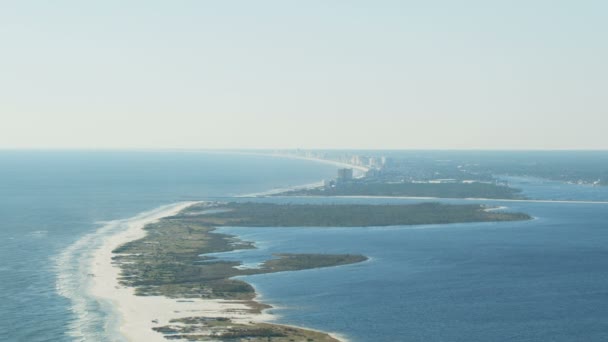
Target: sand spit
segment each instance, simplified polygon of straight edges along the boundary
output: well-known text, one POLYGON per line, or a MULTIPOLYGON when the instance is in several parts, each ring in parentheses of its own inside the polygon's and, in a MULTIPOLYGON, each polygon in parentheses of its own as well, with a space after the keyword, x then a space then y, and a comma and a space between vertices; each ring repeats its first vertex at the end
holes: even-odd
MULTIPOLYGON (((137 217, 127 222, 128 229, 107 238, 102 245, 95 253, 91 267, 91 275, 94 279, 89 292, 99 300, 110 303, 118 316, 119 326, 108 329, 116 328, 122 337, 129 341, 166 341, 162 334, 155 332, 153 328, 169 324, 172 319, 196 316, 213 317, 225 317, 233 319, 236 323, 259 322, 267 322, 273 319, 273 315, 265 314, 253 314, 248 306, 244 302, 221 300, 195 299, 180 300, 159 296, 136 296, 133 288, 120 285, 118 279, 120 272, 120 268, 112 262, 113 250, 127 242, 139 239, 145 236, 146 232, 143 227, 164 217, 171 216, 176 214, 195 202, 185 202, 169 206, 137 217)), ((114 330, 107 333, 116 333, 114 330)))
MULTIPOLYGON (((99 301, 110 304, 117 318, 116 324, 106 327, 106 334, 110 336, 117 335, 117 339, 138 342, 163 342, 167 341, 163 334, 152 329, 172 325, 182 325, 171 320, 190 317, 197 317, 214 318, 221 317, 230 319, 235 323, 245 324, 250 323, 269 323, 277 317, 263 311, 257 314, 245 301, 234 301, 218 299, 178 299, 161 296, 136 296, 134 288, 121 285, 118 280, 121 272, 120 266, 112 262, 113 250, 128 242, 143 238, 147 233, 143 228, 148 224, 155 222, 162 218, 175 215, 187 207, 198 202, 182 202, 145 213, 125 221, 126 229, 105 239, 102 244, 94 253, 90 270, 90 275, 93 280, 89 290, 90 294, 99 301)), ((346 337, 330 334, 334 338, 346 342, 346 337)))

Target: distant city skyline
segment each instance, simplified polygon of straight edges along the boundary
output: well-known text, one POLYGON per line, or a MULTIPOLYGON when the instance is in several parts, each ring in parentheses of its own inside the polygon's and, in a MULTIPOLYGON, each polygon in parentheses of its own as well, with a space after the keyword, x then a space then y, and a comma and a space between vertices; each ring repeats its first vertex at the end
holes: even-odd
POLYGON ((2 42, 0 74, 0 149, 27 148, 126 149, 278 149, 282 148, 337 149, 607 149, 608 105, 605 93, 608 83, 607 1, 444 1, 221 1, 117 1, 89 2, 62 1, 7 1, 0 3, 0 38, 2 42))

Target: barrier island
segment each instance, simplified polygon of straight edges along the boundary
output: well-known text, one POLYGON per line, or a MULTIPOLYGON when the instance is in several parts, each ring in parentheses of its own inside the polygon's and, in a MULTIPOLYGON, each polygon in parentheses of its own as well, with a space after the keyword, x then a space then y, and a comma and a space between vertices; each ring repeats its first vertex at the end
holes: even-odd
MULTIPOLYGON (((351 264, 367 260, 366 256, 355 254, 303 254, 281 253, 266 261, 256 268, 239 268, 240 263, 226 261, 212 257, 206 254, 254 248, 253 243, 241 240, 231 235, 220 233, 215 229, 224 226, 260 227, 276 227, 281 230, 290 227, 358 227, 526 220, 531 218, 527 214, 494 211, 483 205, 452 205, 433 203, 398 205, 377 205, 343 204, 337 205, 201 202, 189 206, 174 215, 162 218, 144 226, 146 234, 141 238, 124 243, 112 251, 114 266, 120 269, 119 284, 124 287, 134 288, 137 296, 167 297, 183 302, 204 300, 239 304, 244 317, 261 314, 263 310, 271 306, 255 301, 256 293, 251 284, 233 277, 257 274, 300 270, 351 264)), ((237 319, 233 312, 223 311, 208 312, 202 315, 183 316, 163 322, 153 321, 152 329, 168 340, 209 341, 301 341, 334 342, 340 340, 329 334, 312 330, 254 320, 237 319)))
POLYGON ((345 183, 339 183, 332 187, 322 187, 299 189, 295 189, 275 194, 278 196, 361 196, 384 197, 419 197, 442 198, 473 198, 496 199, 526 199, 519 189, 512 188, 507 186, 490 183, 472 182, 474 183, 413 183, 409 182, 397 183, 376 182, 363 180, 359 180, 345 183))

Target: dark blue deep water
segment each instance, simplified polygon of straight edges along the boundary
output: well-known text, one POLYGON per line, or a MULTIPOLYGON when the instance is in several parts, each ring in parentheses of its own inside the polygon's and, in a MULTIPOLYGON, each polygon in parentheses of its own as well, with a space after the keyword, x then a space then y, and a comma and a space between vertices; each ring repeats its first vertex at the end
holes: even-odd
MULTIPOLYGON (((533 221, 519 222, 363 228, 222 228, 227 232, 256 243, 259 249, 220 254, 223 259, 240 260, 252 266, 278 252, 307 253, 361 253, 371 258, 368 262, 340 267, 247 277, 267 301, 276 307, 271 310, 280 317, 279 321, 339 333, 354 341, 608 341, 608 203, 503 202, 485 201, 515 211, 524 211, 536 217, 533 221)), ((4 152, 0 154, 0 341, 108 341, 104 329, 109 319, 105 309, 82 294, 82 261, 103 235, 120 229, 120 225, 109 225, 107 221, 128 218, 163 205, 186 200, 214 199, 313 182, 334 175, 335 167, 305 161, 256 156, 178 152, 4 152)), ((529 198, 544 199, 608 201, 608 188, 595 188, 529 179, 513 179, 509 182, 524 189, 529 198)), ((382 199, 273 198, 255 200, 284 202, 411 203, 418 200, 382 199)), ((452 204, 471 201, 443 200, 452 204)))

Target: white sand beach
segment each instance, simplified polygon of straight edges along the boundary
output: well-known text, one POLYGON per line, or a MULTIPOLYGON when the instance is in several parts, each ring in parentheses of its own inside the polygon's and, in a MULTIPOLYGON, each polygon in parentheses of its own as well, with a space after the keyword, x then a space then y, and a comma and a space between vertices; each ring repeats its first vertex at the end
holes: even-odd
MULTIPOLYGON (((370 169, 370 168, 363 166, 337 161, 326 159, 278 153, 245 152, 241 151, 222 151, 222 153, 229 153, 233 154, 258 156, 284 158, 300 160, 304 160, 331 165, 340 168, 350 168, 354 170, 353 178, 363 178, 370 169)), ((242 194, 235 197, 260 197, 271 196, 294 190, 305 190, 318 188, 323 186, 324 182, 323 180, 312 183, 273 189, 260 192, 242 194)), ((211 154, 213 151, 209 151, 211 154)))
POLYGON ((489 207, 484 209, 484 211, 488 212, 497 211, 508 209, 508 207, 504 206, 498 206, 496 207, 489 207))
POLYGON ((266 191, 239 195, 234 197, 240 197, 244 198, 249 197, 262 197, 275 195, 290 191, 299 190, 308 190, 317 188, 322 187, 324 183, 323 181, 318 181, 320 182, 316 182, 308 184, 293 186, 292 187, 278 188, 266 191))
POLYGON ((148 342, 161 341, 166 341, 162 334, 155 332, 151 328, 167 325, 171 319, 198 316, 231 318, 239 323, 271 321, 274 316, 267 314, 253 314, 249 312, 250 308, 241 302, 221 300, 190 299, 184 300, 175 299, 159 296, 135 296, 133 288, 121 286, 118 281, 120 270, 118 266, 112 263, 112 251, 124 243, 144 237, 146 233, 143 227, 164 217, 173 215, 196 202, 183 202, 141 215, 134 219, 127 221, 128 228, 120 233, 108 237, 96 252, 91 265, 91 273, 94 280, 89 293, 101 301, 109 302, 119 317, 119 323, 118 332, 129 341, 144 341, 148 342))

